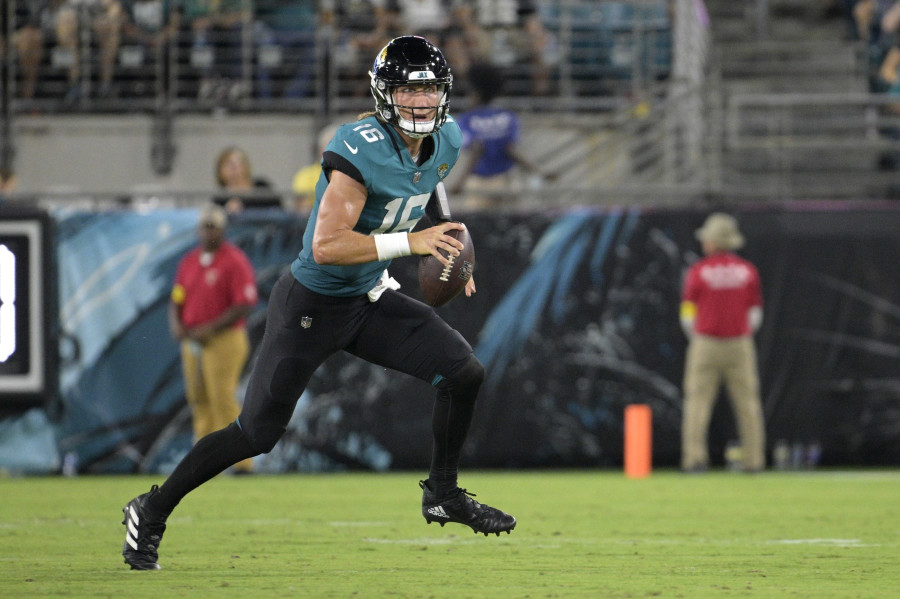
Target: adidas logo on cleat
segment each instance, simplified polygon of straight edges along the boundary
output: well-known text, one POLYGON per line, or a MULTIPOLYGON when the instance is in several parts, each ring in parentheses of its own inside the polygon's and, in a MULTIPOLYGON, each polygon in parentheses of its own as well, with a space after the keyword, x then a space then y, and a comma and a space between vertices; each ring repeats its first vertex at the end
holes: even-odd
POLYGON ((427 513, 433 516, 440 518, 449 519, 449 515, 447 514, 442 506, 438 505, 427 509, 427 513))
POLYGON ((138 545, 137 541, 138 535, 137 527, 140 523, 139 517, 132 506, 129 504, 126 508, 126 543, 136 551, 138 550, 138 545))

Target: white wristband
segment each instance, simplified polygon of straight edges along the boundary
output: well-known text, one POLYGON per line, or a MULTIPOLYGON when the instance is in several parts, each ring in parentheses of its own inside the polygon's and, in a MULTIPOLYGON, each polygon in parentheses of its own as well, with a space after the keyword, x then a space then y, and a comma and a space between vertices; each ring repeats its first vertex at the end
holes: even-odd
POLYGON ((411 250, 409 244, 408 233, 400 233, 378 234, 374 235, 374 239, 379 261, 385 261, 400 257, 411 255, 411 250))

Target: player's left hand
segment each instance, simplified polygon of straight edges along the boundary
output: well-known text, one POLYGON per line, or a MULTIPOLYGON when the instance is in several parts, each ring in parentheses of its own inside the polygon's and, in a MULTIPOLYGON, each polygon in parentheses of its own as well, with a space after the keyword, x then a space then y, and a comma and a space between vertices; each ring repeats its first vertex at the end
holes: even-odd
POLYGON ((476 293, 476 289, 474 280, 474 276, 471 276, 465 287, 465 291, 466 297, 470 297, 476 293))
POLYGON ((463 246, 461 242, 447 234, 449 230, 465 230, 465 225, 459 222, 448 221, 414 233, 409 233, 408 237, 411 253, 415 255, 432 255, 442 264, 446 266, 450 264, 449 259, 442 254, 439 250, 447 252, 454 257, 458 256, 463 246))

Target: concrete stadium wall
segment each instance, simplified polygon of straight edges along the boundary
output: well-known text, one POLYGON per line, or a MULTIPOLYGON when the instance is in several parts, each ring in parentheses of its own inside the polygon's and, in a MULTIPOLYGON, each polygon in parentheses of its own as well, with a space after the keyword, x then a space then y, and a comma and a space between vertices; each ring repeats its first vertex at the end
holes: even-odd
MULTIPOLYGON (((154 139, 154 121, 149 115, 45 116, 16 118, 13 127, 13 143, 16 150, 14 165, 20 181, 17 192, 24 194, 59 193, 210 192, 215 186, 213 175, 214 162, 220 150, 229 145, 239 145, 249 153, 255 175, 266 177, 277 190, 289 191, 295 171, 317 159, 317 131, 327 124, 310 115, 223 115, 183 115, 175 117, 172 127, 172 140, 177 150, 171 171, 163 175, 154 172, 151 155, 154 139)), ((599 117, 522 113, 520 151, 544 167, 565 174, 567 183, 591 185, 600 181, 608 184, 629 171, 627 152, 618 151, 614 133, 603 131, 599 117)), ((334 122, 347 122, 356 118, 356 113, 335 117, 334 122)), ((459 173, 455 171, 447 180, 450 184, 459 173)))
POLYGON ((178 150, 171 172, 165 175, 155 174, 151 160, 153 141, 153 120, 149 116, 64 116, 17 120, 14 127, 15 167, 20 180, 18 191, 22 193, 63 192, 101 192, 158 189, 173 191, 204 191, 214 188, 213 165, 219 151, 228 145, 240 145, 248 152, 256 174, 266 176, 277 189, 289 189, 293 174, 312 160, 316 126, 314 119, 306 116, 263 117, 241 116, 182 116, 174 119, 172 140, 178 150))

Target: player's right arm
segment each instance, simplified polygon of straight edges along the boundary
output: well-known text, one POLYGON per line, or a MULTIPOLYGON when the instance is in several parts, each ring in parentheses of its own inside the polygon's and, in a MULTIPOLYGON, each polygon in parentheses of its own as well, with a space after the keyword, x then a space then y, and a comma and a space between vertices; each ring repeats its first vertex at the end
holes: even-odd
MULTIPOLYGON (((321 200, 314 230, 312 253, 316 263, 324 265, 350 265, 376 261, 379 259, 375 238, 353 231, 366 203, 367 191, 364 185, 342 172, 334 170, 321 200)), ((461 223, 445 222, 419 232, 407 234, 410 254, 423 255, 433 255, 445 264, 449 262, 437 250, 442 249, 457 256, 462 246, 460 242, 444 233, 449 230, 465 228, 461 223)))
POLYGON ((321 199, 315 226, 312 248, 313 257, 318 264, 327 265, 351 265, 375 261, 379 258, 373 238, 354 231, 354 227, 358 221, 366 202, 367 194, 365 186, 342 172, 336 170, 331 173, 328 185, 321 199))

